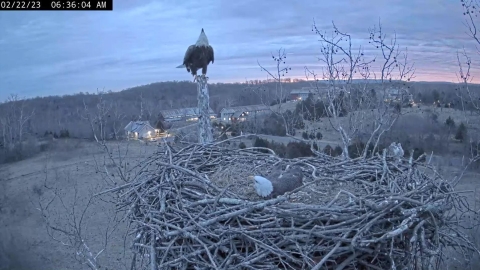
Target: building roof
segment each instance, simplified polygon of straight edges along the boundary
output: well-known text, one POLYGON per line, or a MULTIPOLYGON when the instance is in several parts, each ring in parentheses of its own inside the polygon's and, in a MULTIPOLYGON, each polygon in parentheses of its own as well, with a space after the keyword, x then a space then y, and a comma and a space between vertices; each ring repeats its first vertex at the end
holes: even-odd
POLYGON ((269 110, 269 107, 265 105, 261 104, 257 105, 253 105, 241 106, 227 108, 223 108, 221 111, 221 113, 235 113, 240 112, 240 114, 244 112, 251 112, 265 110, 269 110))
MULTIPOLYGON (((190 116, 196 116, 200 115, 198 108, 199 107, 193 107, 191 108, 184 108, 176 109, 164 110, 160 111, 160 114, 165 118, 181 117, 190 116)), ((209 107, 209 112, 211 115, 215 115, 214 111, 210 108, 209 107)))
POLYGON ((233 117, 238 118, 245 112, 240 111, 236 111, 232 116, 233 117))
POLYGON ((139 132, 143 130, 149 131, 156 130, 150 125, 149 121, 130 121, 125 128, 126 131, 135 132, 139 132))
POLYGON ((394 88, 393 87, 385 89, 385 92, 389 94, 405 94, 405 93, 409 94, 409 93, 408 89, 402 87, 400 88, 394 88))
POLYGON ((310 93, 314 94, 318 94, 322 92, 326 92, 328 88, 329 87, 319 86, 317 87, 303 87, 300 89, 295 89, 290 92, 290 94, 310 94, 310 93))
POLYGON ((314 91, 315 89, 308 87, 303 87, 300 89, 295 89, 290 92, 290 94, 305 94, 314 93, 314 91))

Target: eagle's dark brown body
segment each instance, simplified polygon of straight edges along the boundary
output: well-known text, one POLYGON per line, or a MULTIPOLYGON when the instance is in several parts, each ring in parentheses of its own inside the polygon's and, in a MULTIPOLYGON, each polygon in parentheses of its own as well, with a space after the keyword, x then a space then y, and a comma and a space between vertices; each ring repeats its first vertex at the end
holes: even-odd
POLYGON ((198 69, 202 69, 202 75, 205 76, 207 72, 207 68, 209 64, 214 62, 214 53, 213 49, 209 44, 208 40, 205 34, 203 28, 197 41, 194 45, 189 46, 186 52, 184 57, 183 64, 177 67, 181 68, 185 67, 196 79, 198 69))
POLYGON ((257 176, 249 176, 249 179, 254 181, 254 187, 258 195, 265 198, 275 198, 278 196, 284 195, 285 193, 290 192, 302 186, 303 184, 303 174, 302 169, 296 166, 291 167, 287 170, 283 171, 281 165, 275 167, 271 173, 267 177, 257 176))
POLYGON ((187 70, 187 72, 191 72, 192 75, 197 75, 197 71, 202 68, 202 75, 206 75, 208 66, 210 62, 213 63, 214 61, 214 54, 212 46, 206 46, 202 45, 200 46, 194 45, 190 45, 185 55, 183 63, 187 70))
POLYGON ((297 167, 294 167, 284 172, 280 171, 280 170, 272 172, 267 178, 272 182, 273 187, 273 191, 271 195, 274 198, 281 195, 294 190, 299 187, 303 185, 303 173, 301 169, 297 167))

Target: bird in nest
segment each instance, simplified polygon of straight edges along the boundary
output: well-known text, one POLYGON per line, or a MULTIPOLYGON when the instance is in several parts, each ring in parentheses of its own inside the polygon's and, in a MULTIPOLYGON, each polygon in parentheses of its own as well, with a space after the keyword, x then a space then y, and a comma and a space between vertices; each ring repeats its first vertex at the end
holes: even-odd
POLYGON ((392 142, 388 148, 387 153, 387 155, 396 158, 397 162, 401 161, 401 159, 404 155, 404 151, 401 145, 401 143, 398 143, 392 142))
POLYGON ((202 77, 206 79, 207 68, 210 62, 214 64, 214 51, 208 40, 203 28, 202 29, 200 35, 196 43, 189 46, 185 54, 184 59, 182 65, 177 66, 177 68, 186 68, 187 72, 191 72, 194 77, 194 83, 197 79, 197 70, 202 68, 202 77))
POLYGON ((265 177, 257 175, 253 176, 249 176, 249 180, 254 181, 254 187, 257 194, 262 197, 265 198, 269 197, 274 198, 296 189, 303 185, 303 174, 302 170, 298 167, 289 167, 286 171, 282 171, 281 167, 276 167, 269 175, 265 177))

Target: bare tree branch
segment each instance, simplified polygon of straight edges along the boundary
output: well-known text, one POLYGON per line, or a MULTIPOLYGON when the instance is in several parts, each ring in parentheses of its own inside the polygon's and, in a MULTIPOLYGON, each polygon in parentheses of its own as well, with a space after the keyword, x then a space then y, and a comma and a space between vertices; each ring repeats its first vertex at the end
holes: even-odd
MULTIPOLYGON (((461 105, 464 112, 464 123, 473 131, 475 127, 471 125, 468 117, 467 112, 474 113, 480 116, 480 93, 471 89, 471 83, 474 78, 472 71, 479 68, 477 66, 473 67, 473 61, 464 47, 462 51, 457 51, 457 57, 458 69, 457 78, 460 84, 457 90, 457 95, 460 99, 461 105)), ((467 29, 467 34, 475 43, 478 56, 480 56, 480 42, 478 30, 478 26, 480 15, 480 3, 476 0, 461 0, 463 10, 463 14, 466 18, 464 24, 467 29)), ((467 167, 480 160, 480 137, 469 136, 468 141, 469 142, 470 156, 467 167)))
POLYGON ((370 134, 367 140, 367 146, 373 143, 373 151, 366 146, 361 156, 366 157, 369 150, 375 153, 382 135, 389 130, 400 114, 399 110, 395 110, 387 100, 387 92, 396 87, 400 91, 404 91, 405 85, 414 75, 413 64, 408 63, 407 50, 400 50, 395 35, 387 41, 387 36, 383 31, 380 23, 370 30, 369 43, 380 51, 381 59, 377 61, 376 56, 368 60, 361 45, 357 49, 353 49, 352 39, 350 35, 339 30, 336 25, 332 23, 333 29, 330 34, 319 29, 314 22, 312 29, 320 38, 321 52, 319 59, 324 65, 321 77, 309 68, 305 68, 307 78, 312 78, 313 86, 319 96, 325 96, 325 112, 329 115, 328 119, 333 129, 340 134, 343 144, 343 158, 349 158, 349 152, 348 147, 354 138, 358 137, 360 131, 370 130, 370 134), (380 75, 378 79, 373 67, 374 63, 380 63, 380 75), (376 93, 383 93, 379 98, 376 93), (321 84, 326 83, 326 87, 321 84))

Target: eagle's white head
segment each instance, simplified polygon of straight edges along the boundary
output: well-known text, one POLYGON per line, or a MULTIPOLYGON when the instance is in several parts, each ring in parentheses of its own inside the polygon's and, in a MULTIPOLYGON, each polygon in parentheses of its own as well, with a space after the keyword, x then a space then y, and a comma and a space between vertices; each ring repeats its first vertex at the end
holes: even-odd
POLYGON ((250 181, 251 180, 254 180, 254 187, 258 195, 262 197, 266 197, 270 195, 273 191, 273 186, 270 180, 267 179, 261 176, 249 176, 250 181))
POLYGON ((200 35, 195 45, 198 46, 209 46, 208 38, 207 37, 205 33, 203 27, 200 34, 200 35))

